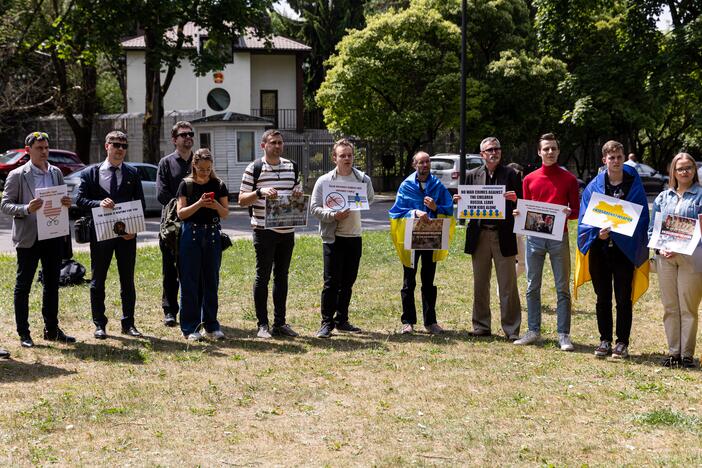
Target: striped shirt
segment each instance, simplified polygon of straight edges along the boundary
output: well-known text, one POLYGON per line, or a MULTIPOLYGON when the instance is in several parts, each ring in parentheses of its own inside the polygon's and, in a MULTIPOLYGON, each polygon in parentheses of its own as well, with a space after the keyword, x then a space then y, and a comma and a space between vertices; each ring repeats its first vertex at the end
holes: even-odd
MULTIPOLYGON (((276 189, 280 195, 290 195, 294 189, 300 189, 300 185, 295 180, 295 174, 292 162, 284 158, 280 158, 280 163, 277 165, 270 165, 264 159, 260 175, 256 183, 256 189, 261 188, 261 189, 271 187, 276 189)), ((265 228, 265 198, 258 198, 253 205, 253 215, 251 218, 251 227, 261 229, 265 228)), ((254 191, 254 181, 253 177, 254 167, 254 161, 248 165, 243 174, 240 189, 240 193, 245 193, 254 191)), ((294 232, 294 228, 274 228, 273 231, 280 233, 287 233, 294 232)))

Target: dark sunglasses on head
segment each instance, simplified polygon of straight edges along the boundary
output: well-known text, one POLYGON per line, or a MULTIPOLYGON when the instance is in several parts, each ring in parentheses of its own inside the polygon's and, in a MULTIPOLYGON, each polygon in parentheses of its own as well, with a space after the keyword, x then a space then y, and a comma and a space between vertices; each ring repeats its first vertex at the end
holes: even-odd
POLYGON ((113 142, 109 142, 110 145, 117 149, 128 149, 128 143, 113 142))
POLYGON ((191 131, 189 132, 182 132, 177 134, 178 137, 184 137, 182 138, 188 137, 192 138, 195 134, 195 133, 191 131))

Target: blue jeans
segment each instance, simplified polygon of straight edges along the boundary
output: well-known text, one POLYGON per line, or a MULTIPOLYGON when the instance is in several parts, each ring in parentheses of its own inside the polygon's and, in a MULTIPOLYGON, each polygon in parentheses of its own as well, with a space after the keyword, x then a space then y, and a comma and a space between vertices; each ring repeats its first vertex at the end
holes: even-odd
POLYGON ((181 230, 179 248, 179 266, 181 293, 180 323, 182 332, 186 336, 197 331, 201 324, 207 332, 213 332, 220 329, 220 325, 217 320, 219 275, 222 256, 219 225, 211 225, 197 224, 185 221, 182 225, 181 230), (200 298, 203 304, 199 308, 200 298))
POLYGON ((569 286, 570 274, 570 257, 568 233, 566 231, 562 241, 552 240, 527 236, 526 245, 526 259, 527 289, 526 294, 528 313, 528 330, 540 333, 542 312, 541 305, 541 290, 543 270, 546 254, 549 254, 557 295, 557 333, 570 334, 571 310, 571 299, 569 286))

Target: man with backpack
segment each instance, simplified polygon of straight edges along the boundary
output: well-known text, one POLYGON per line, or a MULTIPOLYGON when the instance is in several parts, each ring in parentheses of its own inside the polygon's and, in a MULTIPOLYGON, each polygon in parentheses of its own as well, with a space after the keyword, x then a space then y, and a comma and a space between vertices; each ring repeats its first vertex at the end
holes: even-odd
MULTIPOLYGON (((192 149, 194 142, 194 131, 189 121, 179 121, 172 127, 171 136, 175 148, 174 152, 166 156, 159 161, 157 175, 157 198, 163 206, 161 221, 162 225, 167 214, 166 208, 170 201, 175 199, 176 192, 181 182, 190 171, 193 153, 192 149)), ((178 296, 179 284, 176 262, 175 243, 171 246, 160 235, 159 242, 162 258, 162 306, 164 314, 164 324, 168 327, 174 327, 177 323, 176 317, 179 310, 178 296)))
POLYGON ((264 157, 249 164, 243 174, 238 199, 240 207, 250 207, 251 225, 253 229, 253 242, 256 254, 256 272, 253 290, 258 327, 258 338, 269 339, 274 334, 295 337, 299 335, 286 323, 286 307, 288 284, 288 272, 294 246, 294 228, 265 228, 266 198, 273 198, 284 194, 301 195, 302 190, 298 180, 297 166, 291 161, 282 157, 284 144, 282 134, 277 130, 266 130, 262 136, 261 146, 264 152, 264 157), (269 327, 267 306, 268 288, 271 272, 274 276, 273 288, 274 318, 272 331, 269 327))

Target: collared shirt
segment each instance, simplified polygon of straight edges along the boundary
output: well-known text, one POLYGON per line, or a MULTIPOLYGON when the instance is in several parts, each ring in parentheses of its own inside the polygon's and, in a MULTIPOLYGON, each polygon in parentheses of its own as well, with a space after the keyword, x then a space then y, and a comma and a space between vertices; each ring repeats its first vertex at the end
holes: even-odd
MULTIPOLYGON (((111 165, 107 159, 99 166, 99 184, 109 195, 112 175, 112 171, 110 169, 111 165)), ((114 174, 117 178, 117 186, 120 187, 122 180, 122 164, 119 164, 114 174)))
POLYGON ((54 185, 53 180, 51 173, 51 166, 47 161, 47 167, 46 171, 45 171, 29 161, 30 169, 33 177, 34 185, 35 189, 42 188, 51 187, 54 185))

